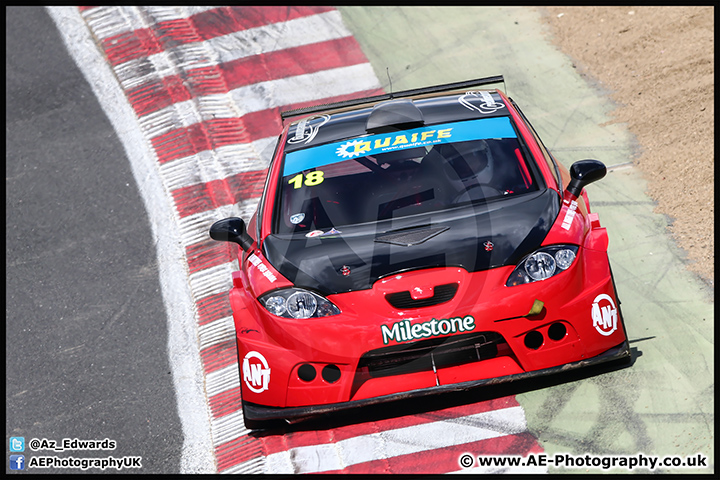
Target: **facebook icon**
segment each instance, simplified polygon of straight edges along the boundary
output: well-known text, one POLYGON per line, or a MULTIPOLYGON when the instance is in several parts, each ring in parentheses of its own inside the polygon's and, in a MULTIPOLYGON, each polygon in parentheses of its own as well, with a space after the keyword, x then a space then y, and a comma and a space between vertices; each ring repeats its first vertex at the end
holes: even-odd
POLYGON ((10 455, 10 469, 13 470, 24 470, 25 460, 25 459, 24 455, 10 455))

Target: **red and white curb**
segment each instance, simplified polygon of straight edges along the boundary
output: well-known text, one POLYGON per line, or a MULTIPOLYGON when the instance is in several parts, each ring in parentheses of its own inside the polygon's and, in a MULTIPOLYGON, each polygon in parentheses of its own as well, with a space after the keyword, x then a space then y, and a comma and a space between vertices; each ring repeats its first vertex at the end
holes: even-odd
POLYGON ((462 454, 524 455, 542 450, 527 429, 524 412, 514 399, 506 398, 425 414, 325 430, 254 437, 244 428, 240 406, 240 389, 233 323, 227 293, 231 287, 231 272, 238 269, 237 261, 231 261, 231 245, 211 241, 207 233, 212 222, 228 216, 251 217, 262 189, 266 170, 281 126, 279 111, 381 93, 381 87, 371 67, 337 10, 327 7, 47 7, 74 58, 88 80, 123 143, 149 215, 157 250, 161 285, 168 315, 170 356, 184 436, 182 472, 275 473, 345 472, 350 473, 444 473, 456 471, 547 471, 535 469, 461 469, 457 461, 462 454))

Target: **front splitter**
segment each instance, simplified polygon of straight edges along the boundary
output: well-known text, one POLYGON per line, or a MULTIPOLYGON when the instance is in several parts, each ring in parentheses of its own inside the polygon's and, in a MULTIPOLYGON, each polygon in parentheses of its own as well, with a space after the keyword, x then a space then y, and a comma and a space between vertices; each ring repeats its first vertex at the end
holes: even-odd
POLYGON ((283 420, 290 424, 298 423, 322 414, 330 414, 378 404, 423 396, 470 390, 476 387, 494 385, 555 374, 562 372, 584 368, 630 357, 630 350, 628 340, 619 345, 591 358, 554 367, 528 372, 487 379, 477 380, 447 385, 443 385, 380 396, 372 398, 331 404, 284 408, 278 407, 268 407, 243 401, 243 412, 246 419, 253 421, 262 421, 283 420))

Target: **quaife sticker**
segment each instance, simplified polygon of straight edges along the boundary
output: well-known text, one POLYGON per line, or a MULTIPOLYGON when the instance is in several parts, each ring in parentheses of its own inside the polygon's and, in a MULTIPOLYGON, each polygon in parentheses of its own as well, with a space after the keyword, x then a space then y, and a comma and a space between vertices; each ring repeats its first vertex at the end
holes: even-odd
POLYGON ((243 360, 242 369, 244 382, 248 389, 255 393, 261 393, 268 390, 271 371, 267 362, 263 355, 258 352, 252 351, 247 353, 243 360))
MULTIPOLYGON (((508 117, 493 117, 450 123, 426 126, 418 128, 361 137, 302 149, 287 153, 283 170, 283 178, 308 170, 364 156, 373 155, 410 148, 427 147, 437 144, 496 138, 517 138, 516 133, 508 117)), ((289 180, 296 189, 304 185, 309 187, 304 176, 294 176, 289 180)), ((312 179, 313 184, 319 184, 319 179, 312 179)))
POLYGON ((468 332, 475 329, 475 321, 472 316, 468 315, 464 317, 458 317, 447 319, 435 319, 422 323, 411 324, 410 320, 403 320, 395 323, 390 327, 386 325, 381 325, 381 330, 384 344, 388 344, 392 340, 396 342, 402 342, 415 340, 453 333, 464 332, 468 332))
POLYGON ((453 127, 444 129, 426 129, 423 131, 407 131, 402 133, 377 136, 372 140, 358 139, 347 142, 339 146, 336 150, 336 155, 343 158, 351 158, 363 155, 382 153, 406 148, 423 146, 442 142, 443 139, 451 139, 453 127))
POLYGON ((591 312, 593 326, 602 336, 608 336, 617 330, 618 314, 617 309, 611 297, 606 294, 600 294, 595 299, 592 305, 591 312))

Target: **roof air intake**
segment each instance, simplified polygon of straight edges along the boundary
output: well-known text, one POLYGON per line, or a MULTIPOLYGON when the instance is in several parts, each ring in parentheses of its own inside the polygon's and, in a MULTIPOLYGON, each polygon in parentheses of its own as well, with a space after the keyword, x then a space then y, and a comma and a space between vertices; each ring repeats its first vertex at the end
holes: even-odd
POLYGON ((366 125, 366 131, 369 133, 385 133, 399 129, 405 129, 424 125, 424 120, 422 112, 415 106, 412 100, 408 99, 398 99, 380 103, 375 106, 368 118, 366 125))

